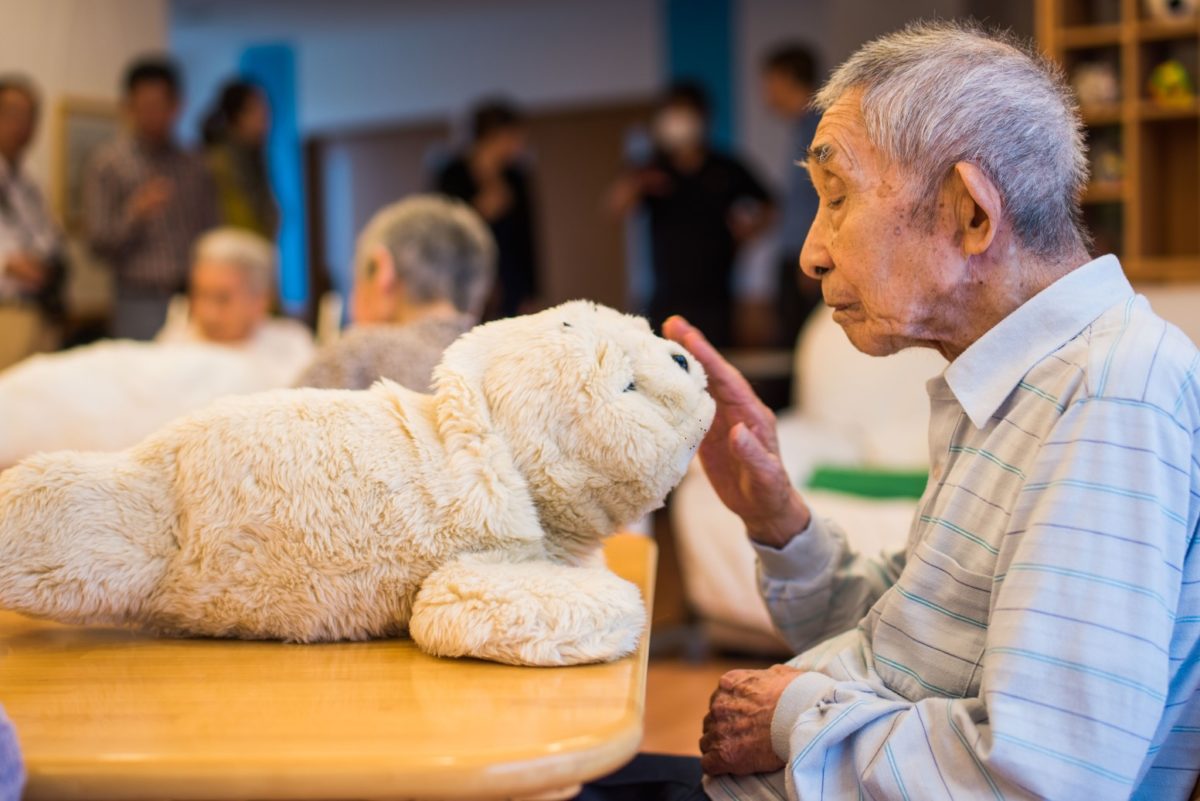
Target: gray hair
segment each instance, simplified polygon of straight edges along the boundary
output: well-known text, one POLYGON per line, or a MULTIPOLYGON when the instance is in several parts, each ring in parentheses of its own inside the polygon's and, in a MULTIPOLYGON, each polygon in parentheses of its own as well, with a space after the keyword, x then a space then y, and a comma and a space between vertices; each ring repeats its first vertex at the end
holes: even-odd
POLYGON ((276 250, 273 244, 261 236, 248 230, 231 227, 220 227, 207 232, 197 240, 193 248, 193 267, 203 261, 217 262, 233 266, 240 270, 250 290, 256 293, 270 293, 274 287, 276 267, 276 250))
POLYGON ((838 68, 814 99, 814 105, 823 112, 849 92, 861 91, 861 111, 868 136, 886 158, 927 181, 915 212, 925 211, 931 224, 939 190, 957 162, 971 162, 985 173, 1000 192, 1004 213, 1024 249, 1043 257, 1057 257, 1090 243, 1082 224, 1079 199, 1088 177, 1081 121, 1077 105, 1058 68, 1011 35, 986 31, 972 22, 918 22, 867 43, 838 68))
POLYGON ((368 276, 374 267, 370 252, 381 245, 390 253, 410 298, 419 304, 447 299, 463 312, 479 315, 491 289, 496 269, 496 245, 490 231, 478 214, 464 203, 437 195, 417 195, 385 207, 374 215, 361 232, 357 243, 356 270, 358 278, 368 276))

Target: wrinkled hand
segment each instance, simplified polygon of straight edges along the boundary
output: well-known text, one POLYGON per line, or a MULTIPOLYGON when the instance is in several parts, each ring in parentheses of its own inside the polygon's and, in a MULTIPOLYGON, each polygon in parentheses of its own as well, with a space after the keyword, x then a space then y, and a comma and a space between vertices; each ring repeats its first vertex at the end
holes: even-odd
POLYGON ((35 292, 42 289, 49 277, 49 267, 42 261, 26 253, 17 253, 9 257, 4 266, 4 273, 11 277, 22 290, 30 292, 35 292))
POLYGON ((776 771, 786 766, 774 751, 771 740, 771 723, 779 698, 790 683, 804 671, 784 665, 776 665, 764 670, 734 670, 723 675, 710 701, 710 710, 704 721, 700 745, 703 771, 708 775, 763 773, 776 771))
POLYGON ((488 221, 493 221, 503 216, 513 206, 514 196, 501 176, 496 179, 483 184, 475 196, 473 202, 481 217, 488 221))
POLYGON ((723 503, 742 518, 752 540, 779 548, 806 528, 812 515, 792 484, 780 459, 774 415, 760 400, 743 376, 718 353, 699 331, 677 315, 663 324, 664 335, 685 347, 703 365, 708 377, 708 390, 718 405, 713 424, 700 447, 699 454, 707 476, 723 503))

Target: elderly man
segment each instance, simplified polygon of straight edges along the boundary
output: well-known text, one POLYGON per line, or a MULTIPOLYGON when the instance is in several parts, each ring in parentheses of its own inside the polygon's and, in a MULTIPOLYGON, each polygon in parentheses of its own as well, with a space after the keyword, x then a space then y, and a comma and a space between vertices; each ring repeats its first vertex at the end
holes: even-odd
POLYGON ((726 674, 713 695, 701 742, 704 789, 683 778, 651 788, 629 784, 633 772, 672 769, 646 760, 586 791, 596 797, 965 799, 1186 799, 1196 781, 1200 750, 1200 389, 1197 348, 1135 295, 1112 255, 1089 260, 1076 202, 1087 177, 1078 114, 1058 72, 1009 42, 951 24, 922 24, 867 44, 839 68, 815 100, 824 114, 807 160, 822 204, 800 256, 803 271, 822 282, 823 295, 853 344, 877 356, 913 346, 936 348, 951 364, 929 384, 931 477, 903 552, 877 559, 852 552, 836 523, 818 518, 789 483, 777 455, 773 418, 737 373, 685 321, 674 317, 666 331, 705 364, 720 410, 700 454, 721 500, 741 516, 758 553, 762 594, 779 629, 801 654, 785 666, 726 674))
POLYGON ((189 280, 188 319, 170 319, 156 337, 157 342, 170 343, 184 342, 217 344, 240 350, 276 378, 278 386, 290 385, 312 359, 315 352, 311 335, 305 325, 290 319, 272 319, 269 314, 274 296, 276 265, 275 247, 259 235, 242 229, 227 227, 211 231, 200 238, 194 248, 189 280))
POLYGON ((324 347, 299 381, 299 385, 327 388, 364 389, 384 377, 418 392, 428 391, 432 373, 447 345, 479 321, 496 272, 496 245, 484 221, 467 204, 438 196, 415 196, 381 209, 366 226, 358 239, 351 313, 355 326, 336 342, 324 347))

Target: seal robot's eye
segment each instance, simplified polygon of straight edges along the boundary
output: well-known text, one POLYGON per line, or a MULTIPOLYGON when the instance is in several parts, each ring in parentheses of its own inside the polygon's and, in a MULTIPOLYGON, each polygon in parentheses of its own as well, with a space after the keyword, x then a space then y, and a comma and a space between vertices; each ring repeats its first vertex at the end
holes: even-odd
POLYGON ((636 391, 636 386, 635 382, 631 381, 625 388, 623 391, 626 392, 631 392, 636 391))
POLYGON ((687 373, 689 370, 689 366, 687 358, 681 354, 673 354, 672 358, 679 367, 687 373))

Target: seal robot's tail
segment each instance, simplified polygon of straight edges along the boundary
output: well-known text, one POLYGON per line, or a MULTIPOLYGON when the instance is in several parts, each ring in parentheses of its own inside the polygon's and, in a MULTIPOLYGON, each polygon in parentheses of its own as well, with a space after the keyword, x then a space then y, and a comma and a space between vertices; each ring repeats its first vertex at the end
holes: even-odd
POLYGON ((33 456, 0 474, 0 608, 69 623, 119 624, 134 620, 152 592, 172 553, 177 549, 169 466, 144 464, 130 451, 115 453, 87 453, 67 451, 33 456))

